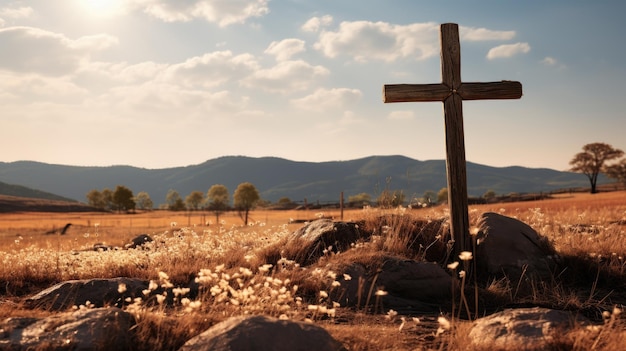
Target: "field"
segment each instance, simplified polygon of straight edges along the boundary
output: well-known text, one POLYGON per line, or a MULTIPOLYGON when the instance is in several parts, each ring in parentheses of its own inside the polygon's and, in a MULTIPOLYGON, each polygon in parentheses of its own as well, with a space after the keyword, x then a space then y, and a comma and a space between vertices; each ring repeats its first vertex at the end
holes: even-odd
MULTIPOLYGON (((325 217, 340 220, 341 212, 337 209, 310 211, 252 211, 250 225, 244 226, 236 213, 221 214, 219 224, 210 212, 177 212, 157 211, 133 214, 81 213, 12 213, 0 215, 0 319, 13 316, 44 316, 53 312, 27 309, 22 305, 24 298, 55 283, 71 279, 126 276, 167 282, 180 287, 213 274, 223 277, 220 283, 232 287, 230 295, 206 294, 192 300, 182 298, 177 306, 148 306, 140 301, 126 308, 143 317, 137 331, 147 350, 174 350, 191 337, 226 317, 245 313, 262 314, 299 320, 307 319, 322 326, 351 350, 418 350, 423 349, 478 350, 468 344, 467 331, 471 322, 465 319, 442 331, 437 315, 395 315, 387 310, 375 314, 369 309, 346 308, 325 300, 322 314, 310 306, 322 306, 320 295, 332 288, 327 281, 310 282, 304 269, 295 265, 280 270, 267 266, 268 249, 302 226, 302 221, 325 217), (143 233, 151 235, 159 245, 151 250, 121 250, 136 236, 143 233), (272 282, 243 303, 243 293, 256 278, 272 282), (46 233, 61 229, 67 223, 73 223, 65 235, 46 233), (233 276, 252 276, 235 287, 233 276), (94 251, 95 244, 120 250, 94 251)), ((494 302, 489 308, 515 304, 547 306, 560 309, 579 310, 602 324, 602 314, 616 312, 601 333, 581 328, 559 339, 554 346, 554 350, 579 349, 615 350, 622 348, 626 339, 625 323, 618 314, 626 303, 626 191, 595 194, 564 194, 549 200, 470 206, 470 221, 473 225, 482 212, 495 212, 516 218, 528 224, 549 240, 571 269, 526 296, 512 296, 511 287, 502 282, 476 287, 481 299, 494 302)), ((392 214, 402 218, 432 220, 446 217, 446 206, 420 209, 397 209, 381 210, 373 208, 344 211, 343 221, 360 221, 373 228, 380 217, 392 214)), ((400 222, 373 245, 355 245, 372 255, 380 251, 409 258, 396 241, 404 221, 400 222)), ((443 311, 442 317, 452 320, 456 318, 443 311)), ((351 259, 348 252, 346 258, 331 257, 327 260, 351 259)), ((324 269, 321 263, 308 269, 324 269)))

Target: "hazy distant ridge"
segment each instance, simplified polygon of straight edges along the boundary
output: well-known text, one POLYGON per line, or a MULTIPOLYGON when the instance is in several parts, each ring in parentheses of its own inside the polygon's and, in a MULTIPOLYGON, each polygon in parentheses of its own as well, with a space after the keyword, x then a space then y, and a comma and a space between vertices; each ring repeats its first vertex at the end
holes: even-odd
MULTIPOLYGON (((232 194, 239 183, 250 182, 256 186, 263 199, 274 201, 286 196, 295 201, 338 201, 341 190, 346 197, 360 193, 368 193, 375 197, 384 189, 403 190, 407 197, 420 196, 427 190, 437 191, 446 185, 445 160, 420 161, 402 156, 373 156, 354 160, 329 162, 299 162, 273 157, 254 158, 241 156, 228 156, 209 160, 199 165, 161 169, 147 169, 128 166, 90 167, 56 165, 30 161, 0 162, 0 182, 20 185, 84 202, 86 193, 93 189, 113 188, 123 184, 136 194, 141 191, 147 191, 156 205, 164 202, 168 190, 175 189, 183 198, 194 190, 205 192, 214 184, 224 184, 232 194)), ((589 186, 585 175, 542 168, 509 167, 499 168, 467 162, 468 191, 471 196, 480 196, 490 189, 500 194, 547 191, 564 188, 589 186)))

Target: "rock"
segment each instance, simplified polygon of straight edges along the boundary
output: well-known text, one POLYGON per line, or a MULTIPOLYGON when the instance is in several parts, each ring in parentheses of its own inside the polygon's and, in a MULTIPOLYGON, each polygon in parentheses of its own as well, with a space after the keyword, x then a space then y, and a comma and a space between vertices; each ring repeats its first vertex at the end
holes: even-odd
POLYGON ((526 280, 531 279, 550 279, 556 266, 555 257, 555 252, 546 239, 540 236, 536 231, 526 224, 516 219, 493 213, 484 213, 479 220, 479 232, 477 236, 476 262, 479 274, 485 274, 490 278, 495 276, 500 277, 505 276, 514 282, 518 281, 522 278, 526 280))
POLYGON ((292 254, 290 258, 302 265, 309 265, 316 262, 324 255, 324 251, 330 249, 330 251, 335 253, 349 249, 352 244, 363 238, 369 237, 369 234, 361 231, 356 223, 342 222, 334 222, 328 219, 320 219, 305 225, 293 233, 285 246, 298 248, 297 252, 292 254))
POLYGON ((97 243, 93 245, 93 251, 95 251, 99 252, 113 250, 114 248, 113 246, 107 245, 103 243, 97 243))
POLYGON ((144 244, 155 241, 147 234, 140 234, 132 239, 131 243, 125 245, 125 248, 130 249, 143 248, 144 244))
POLYGON ((42 319, 28 318, 9 318, 0 323, 0 349, 5 350, 105 350, 131 350, 136 348, 131 328, 137 323, 132 315, 117 308, 99 308, 97 309, 83 309, 73 312, 66 312, 42 319))
POLYGON ((421 262, 393 257, 383 257, 381 265, 374 265, 368 268, 360 263, 354 263, 339 272, 337 279, 341 285, 333 294, 333 301, 337 301, 343 306, 350 306, 365 307, 369 296, 369 306, 377 308, 393 309, 402 312, 439 312, 443 304, 449 304, 452 298, 452 289, 458 290, 458 284, 445 270, 435 263, 421 262), (376 306, 377 297, 373 294, 379 289, 386 292, 380 299, 381 306, 376 306), (349 280, 346 280, 345 274, 349 275, 349 280))
POLYGON ((262 316, 240 316, 230 318, 214 326, 197 336, 187 341, 179 350, 184 351, 197 351, 201 350, 222 351, 290 351, 347 350, 324 329, 316 325, 309 323, 284 320, 262 316))
POLYGON ((585 324, 590 322, 583 317, 577 316, 569 312, 536 307, 534 308, 508 309, 474 321, 469 334, 472 343, 476 346, 492 349, 523 350, 543 350, 548 349, 549 343, 554 340, 553 336, 557 333, 563 335, 577 324, 585 324))
POLYGON ((59 283, 27 299, 25 303, 27 307, 34 308, 39 308, 58 311, 65 310, 74 306, 87 305, 87 301, 95 307, 114 306, 120 307, 128 303, 124 300, 127 298, 143 297, 142 291, 148 288, 149 281, 131 278, 117 277, 119 278, 104 279, 72 280, 59 283), (125 287, 124 291, 120 292, 120 286, 125 287))

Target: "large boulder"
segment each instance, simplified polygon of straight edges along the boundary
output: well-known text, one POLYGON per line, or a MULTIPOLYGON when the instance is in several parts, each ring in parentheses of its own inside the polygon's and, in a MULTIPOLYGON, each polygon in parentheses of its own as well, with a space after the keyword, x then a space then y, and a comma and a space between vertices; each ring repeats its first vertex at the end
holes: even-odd
POLYGON ((102 279, 72 280, 59 283, 48 288, 27 299, 25 302, 27 307, 59 311, 77 306, 90 304, 94 307, 115 306, 120 307, 126 304, 126 298, 144 297, 142 291, 149 288, 149 281, 131 278, 119 277, 118 278, 102 279))
POLYGON ((583 317, 577 316, 569 312, 536 307, 534 308, 508 309, 474 321, 469 334, 472 344, 487 349, 526 350, 526 351, 551 349, 548 344, 554 341, 555 332, 564 335, 578 325, 590 322, 583 317))
POLYGON ((478 227, 476 257, 478 269, 478 273, 486 277, 506 277, 515 282, 521 279, 525 281, 533 279, 547 279, 551 278, 556 266, 556 254, 546 238, 541 237, 535 230, 526 224, 516 219, 495 213, 487 212, 480 217, 478 227))
POLYGON ((320 257, 329 252, 341 252, 349 249, 351 245, 361 239, 369 237, 370 234, 360 229, 358 224, 349 222, 334 222, 328 219, 320 219, 309 223, 292 233, 284 247, 293 249, 285 254, 290 258, 302 265, 309 265, 318 261, 320 257))
POLYGON ((131 331, 136 322, 131 314, 117 308, 100 308, 98 309, 83 309, 73 312, 60 313, 43 319, 29 318, 8 318, 0 323, 0 349, 5 350, 118 350, 135 350, 134 337, 131 331))
POLYGON ((199 351, 203 350, 220 351, 323 351, 345 350, 342 344, 333 338, 325 329, 310 323, 283 320, 262 316, 240 316, 230 318, 214 326, 197 336, 187 341, 179 350, 184 351, 199 351))
POLYGON ((404 259, 390 256, 381 256, 374 264, 354 263, 344 268, 338 268, 337 280, 341 285, 333 293, 333 300, 338 302, 343 306, 350 306, 374 308, 379 312, 383 309, 393 309, 405 313, 415 313, 419 312, 428 313, 440 311, 442 304, 449 304, 452 298, 452 290, 458 290, 458 283, 442 268, 438 264, 404 259), (375 296, 378 290, 381 295, 375 296))

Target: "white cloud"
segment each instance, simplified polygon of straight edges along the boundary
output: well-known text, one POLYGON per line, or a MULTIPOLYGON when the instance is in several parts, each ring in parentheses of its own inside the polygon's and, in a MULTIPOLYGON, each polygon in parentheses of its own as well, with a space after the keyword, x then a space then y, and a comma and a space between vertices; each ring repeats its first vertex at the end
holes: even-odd
POLYGON ((510 40, 514 38, 517 32, 513 31, 497 31, 491 30, 484 28, 480 28, 464 27, 462 26, 459 28, 460 40, 475 41, 500 40, 510 40))
POLYGON ((545 57, 542 61, 543 64, 550 66, 555 66, 558 62, 555 58, 551 57, 545 57))
POLYGON ((316 79, 329 75, 329 71, 322 66, 314 66, 301 60, 295 61, 282 61, 273 67, 256 71, 250 76, 242 80, 242 84, 247 87, 255 89, 261 89, 275 92, 288 93, 308 89, 316 79))
POLYGON ((7 92, 3 97, 4 102, 8 102, 5 99, 20 101, 23 107, 35 102, 40 103, 44 102, 67 103, 71 104, 76 103, 79 99, 87 96, 88 91, 66 78, 60 78, 43 76, 31 74, 24 74, 8 72, 0 72, 0 92, 7 92))
POLYGON ((21 7, 17 8, 3 7, 5 8, 0 8, 0 17, 4 18, 15 19, 27 18, 31 16, 33 13, 33 8, 29 7, 21 7))
POLYGON ((85 52, 92 51, 98 51, 107 49, 118 44, 119 42, 117 38, 106 34, 98 34, 96 35, 84 36, 72 41, 72 40, 67 42, 68 47, 78 50, 84 50, 85 52))
POLYGON ((186 86, 191 87, 201 87, 203 88, 214 87, 229 81, 239 80, 252 73, 259 68, 258 64, 252 55, 248 54, 234 55, 229 51, 218 51, 191 58, 182 63, 172 65, 166 69, 162 79, 176 84, 181 83, 186 86))
POLYGON ((291 59, 291 57, 301 52, 305 51, 305 41, 298 39, 291 38, 278 41, 273 41, 269 46, 264 52, 271 55, 275 56, 277 61, 283 61, 291 59))
POLYGON ((333 20, 333 17, 329 15, 324 15, 326 16, 318 17, 314 17, 310 19, 304 24, 301 27, 302 30, 306 32, 317 32, 319 31, 321 27, 325 27, 331 24, 333 20))
POLYGON ((99 96, 90 103, 94 106, 100 106, 104 108, 115 106, 115 110, 122 114, 135 113, 146 116, 146 118, 158 118, 165 122, 174 116, 178 116, 182 119, 209 119, 213 113, 217 116, 221 114, 227 114, 239 112, 248 105, 248 98, 239 94, 232 94, 227 91, 210 92, 203 90, 191 90, 173 84, 151 81, 143 84, 116 87, 99 96))
POLYGON ((268 0, 135 0, 145 12, 157 18, 167 22, 176 22, 181 21, 186 22, 196 19, 203 19, 207 21, 216 23, 222 27, 238 23, 244 23, 250 18, 263 16, 269 13, 268 0))
POLYGON ((541 60, 541 64, 546 65, 544 66, 554 67, 560 69, 565 69, 568 67, 555 58, 548 56, 541 60))
POLYGON ((65 35, 30 27, 9 27, 0 29, 0 45, 6 53, 10 51, 11 55, 0 55, 0 70, 37 73, 47 75, 63 75, 70 74, 76 71, 82 60, 88 57, 90 51, 105 49, 117 43, 117 39, 108 35, 85 36, 75 40, 69 39, 65 35))
POLYGON ((338 88, 334 88, 332 89, 318 89, 313 93, 302 98, 291 100, 291 104, 299 108, 317 111, 340 109, 347 107, 345 106, 353 105, 360 100, 362 96, 362 92, 358 89, 338 88))
POLYGON ((514 44, 507 44, 498 46, 493 48, 488 51, 487 58, 490 60, 500 58, 508 58, 518 54, 527 53, 531 50, 529 43, 516 43, 514 44))
POLYGON ((396 111, 392 111, 387 117, 387 119, 392 120, 410 120, 414 119, 414 112, 409 110, 398 110, 396 111))
POLYGON ((355 21, 357 22, 342 22, 336 32, 325 31, 320 34, 318 42, 313 46, 318 50, 322 51, 326 56, 331 58, 341 55, 353 56, 356 61, 363 62, 373 60, 393 61, 401 58, 414 56, 419 59, 424 59, 439 54, 438 35, 439 26, 434 23, 419 23, 407 25, 394 25, 382 22, 355 21))

